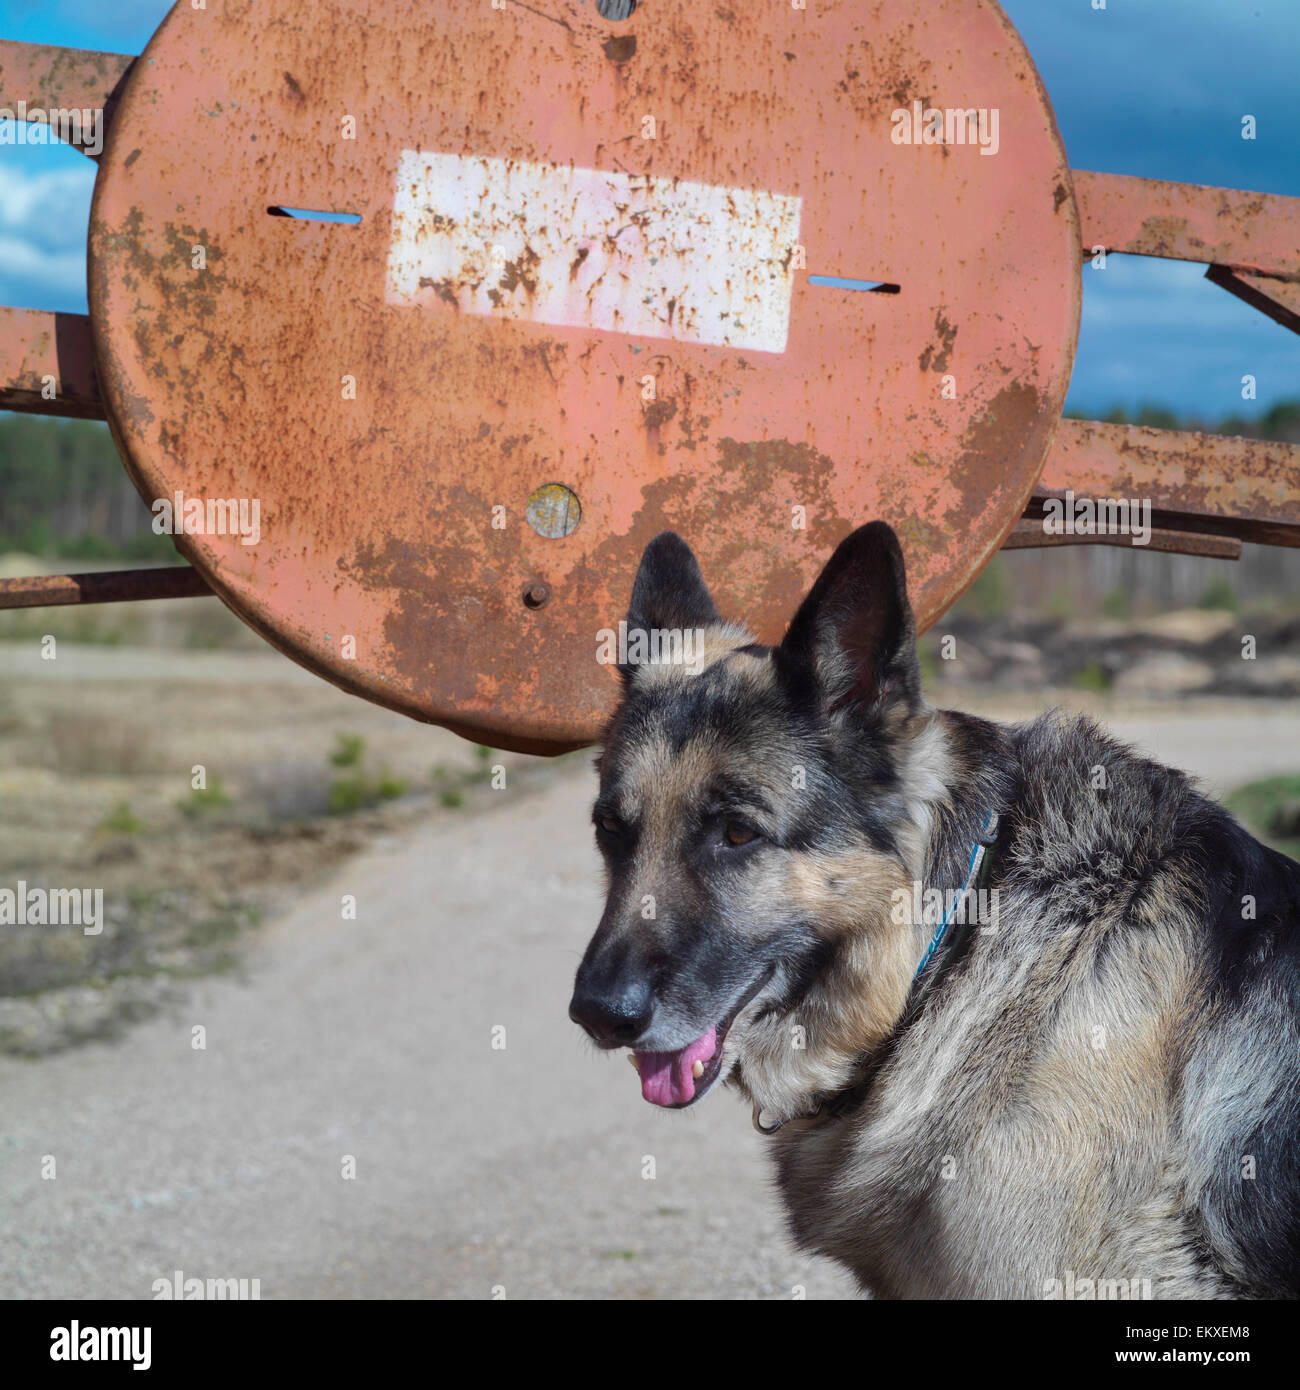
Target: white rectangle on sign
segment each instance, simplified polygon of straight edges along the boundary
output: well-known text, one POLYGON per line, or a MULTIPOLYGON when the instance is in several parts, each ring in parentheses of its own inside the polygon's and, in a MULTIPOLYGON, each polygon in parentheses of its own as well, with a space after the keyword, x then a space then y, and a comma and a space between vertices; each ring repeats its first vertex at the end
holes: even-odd
POLYGON ((388 272, 388 300, 400 304, 453 302, 462 312, 779 353, 786 347, 801 198, 678 180, 478 157, 404 150, 399 164, 388 272))

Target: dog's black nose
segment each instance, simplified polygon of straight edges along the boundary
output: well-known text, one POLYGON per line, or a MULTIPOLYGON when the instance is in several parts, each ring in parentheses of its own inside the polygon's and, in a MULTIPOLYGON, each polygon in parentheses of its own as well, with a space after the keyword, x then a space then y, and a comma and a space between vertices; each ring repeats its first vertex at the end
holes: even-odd
POLYGON ((601 988, 580 979, 576 985, 569 1012, 571 1019, 582 1027, 596 1042, 612 1046, 630 1046, 648 1029, 653 1011, 653 997, 649 983, 643 980, 617 983, 601 988))

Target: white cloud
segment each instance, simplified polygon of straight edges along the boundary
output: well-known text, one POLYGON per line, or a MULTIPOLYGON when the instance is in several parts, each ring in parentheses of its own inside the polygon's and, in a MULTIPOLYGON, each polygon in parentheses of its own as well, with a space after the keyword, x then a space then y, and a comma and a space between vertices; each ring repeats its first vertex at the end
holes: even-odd
POLYGON ((84 249, 75 251, 58 251, 0 234, 0 287, 19 286, 24 291, 23 297, 30 299, 33 291, 61 301, 70 296, 85 294, 86 264, 84 249))
POLYGON ((66 151, 40 151, 0 146, 0 303, 74 311, 84 306, 86 293, 86 236, 96 168, 90 161, 66 151), (42 167, 66 156, 74 161, 66 167, 42 167))
POLYGON ((49 248, 63 249, 85 245, 95 174, 95 166, 86 159, 84 168, 31 172, 0 161, 0 234, 49 248))

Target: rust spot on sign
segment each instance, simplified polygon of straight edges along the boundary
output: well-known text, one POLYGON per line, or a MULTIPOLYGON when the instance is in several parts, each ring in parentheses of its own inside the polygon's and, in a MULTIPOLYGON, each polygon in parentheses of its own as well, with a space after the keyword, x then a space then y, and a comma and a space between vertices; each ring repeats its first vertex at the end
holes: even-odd
POLYGON ((934 331, 939 340, 937 345, 933 342, 927 345, 919 360, 919 365, 923 371, 946 372, 951 354, 957 335, 957 326, 949 322, 941 308, 935 315, 934 331))
POLYGON ((603 44, 603 49, 607 58, 612 62, 621 64, 628 61, 635 55, 637 48, 637 41, 634 35, 610 36, 603 44))

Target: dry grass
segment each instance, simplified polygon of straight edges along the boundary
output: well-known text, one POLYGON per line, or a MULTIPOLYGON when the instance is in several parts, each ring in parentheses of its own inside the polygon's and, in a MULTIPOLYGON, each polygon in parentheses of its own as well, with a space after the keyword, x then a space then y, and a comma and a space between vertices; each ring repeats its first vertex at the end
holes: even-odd
POLYGON ((48 719, 43 742, 44 765, 66 776, 137 776, 164 770, 166 766, 162 751, 155 744, 150 726, 116 717, 55 710, 48 719))

